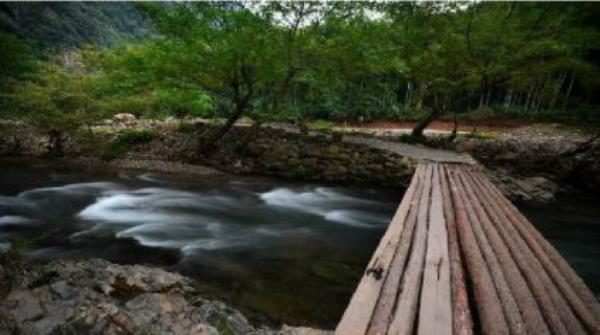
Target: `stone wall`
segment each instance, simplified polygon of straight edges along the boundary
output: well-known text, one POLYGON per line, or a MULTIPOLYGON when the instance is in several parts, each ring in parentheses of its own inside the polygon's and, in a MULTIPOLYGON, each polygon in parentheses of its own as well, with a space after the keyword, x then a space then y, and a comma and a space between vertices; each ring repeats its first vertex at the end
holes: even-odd
POLYGON ((247 138, 249 129, 237 129, 225 139, 224 143, 214 155, 212 160, 206 160, 207 165, 216 162, 221 166, 232 172, 271 175, 304 180, 362 183, 367 183, 390 187, 406 187, 409 183, 417 163, 405 157, 385 151, 371 148, 367 146, 334 141, 324 135, 306 136, 273 129, 262 129, 250 141, 242 142, 235 140, 247 138))
POLYGON ((586 140, 545 139, 525 138, 501 138, 492 140, 464 140, 458 143, 456 149, 470 153, 474 157, 492 171, 497 171, 496 175, 517 177, 539 181, 539 176, 552 181, 560 186, 561 191, 569 193, 580 192, 595 194, 600 190, 600 142, 596 142, 582 153, 561 157, 560 154, 570 152, 586 140))
MULTIPOLYGON (((201 146, 202 140, 208 132, 206 126, 184 131, 177 124, 155 123, 142 125, 157 134, 151 142, 132 145, 113 159, 119 159, 133 162, 138 161, 160 161, 204 165, 229 173, 274 176, 298 180, 337 182, 345 182, 380 185, 386 187, 407 187, 416 166, 416 162, 396 154, 362 145, 336 141, 325 135, 302 135, 279 129, 266 128, 236 127, 220 141, 216 148, 209 153, 202 154, 201 146)), ((23 125, 0 125, 0 155, 44 156, 46 152, 46 138, 23 125)), ((120 128, 108 128, 96 129, 98 147, 90 146, 86 133, 65 138, 65 156, 69 158, 88 159, 95 162, 103 155, 97 151, 99 146, 112 141, 120 128)), ((152 170, 151 166, 144 165, 146 169, 152 170)), ((131 127, 140 127, 139 123, 131 127)))

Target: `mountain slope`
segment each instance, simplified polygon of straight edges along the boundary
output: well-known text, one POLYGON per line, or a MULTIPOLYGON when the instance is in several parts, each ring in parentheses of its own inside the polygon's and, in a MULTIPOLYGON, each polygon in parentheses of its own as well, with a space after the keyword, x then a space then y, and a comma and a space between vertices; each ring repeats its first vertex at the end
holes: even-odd
POLYGON ((149 20, 135 8, 134 3, 117 2, 0 2, 0 31, 8 32, 33 41, 44 49, 49 48, 77 47, 85 44, 104 45, 118 44, 133 39, 138 39, 152 32, 152 26, 149 20))

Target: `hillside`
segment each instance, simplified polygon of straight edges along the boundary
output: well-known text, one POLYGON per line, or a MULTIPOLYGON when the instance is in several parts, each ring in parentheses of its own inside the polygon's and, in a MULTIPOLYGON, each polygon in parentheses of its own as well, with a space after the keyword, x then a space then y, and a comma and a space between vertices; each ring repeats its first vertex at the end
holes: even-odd
POLYGON ((103 45, 107 46, 125 42, 134 39, 138 39, 151 31, 151 24, 135 7, 134 3, 114 2, 16 2, 9 3, 0 1, 0 31, 11 33, 33 41, 41 47, 45 49, 49 48, 76 47, 87 44, 103 45))

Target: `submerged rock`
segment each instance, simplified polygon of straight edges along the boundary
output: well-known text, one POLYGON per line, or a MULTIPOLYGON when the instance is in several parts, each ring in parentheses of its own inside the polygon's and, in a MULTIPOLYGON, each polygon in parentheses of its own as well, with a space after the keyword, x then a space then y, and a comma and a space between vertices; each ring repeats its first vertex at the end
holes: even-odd
POLYGON ((325 334, 329 332, 306 328, 284 327, 278 330, 254 326, 238 311, 221 302, 202 299, 196 295, 192 279, 160 269, 136 265, 118 265, 99 259, 82 261, 57 261, 33 269, 19 283, 14 285, 0 305, 0 333, 45 334, 202 334, 311 334, 325 334))

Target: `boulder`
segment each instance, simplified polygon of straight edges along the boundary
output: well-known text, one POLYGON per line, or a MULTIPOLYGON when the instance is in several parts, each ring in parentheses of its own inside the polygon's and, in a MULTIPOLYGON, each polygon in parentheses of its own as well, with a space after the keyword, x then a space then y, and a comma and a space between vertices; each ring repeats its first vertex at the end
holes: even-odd
POLYGON ((129 125, 134 124, 136 123, 137 119, 135 115, 128 113, 120 113, 113 116, 112 120, 114 123, 121 124, 129 125))
POLYGON ((193 280, 178 274, 143 266, 116 265, 103 260, 93 259, 82 261, 56 261, 30 270, 17 285, 11 289, 5 300, 0 302, 0 334, 110 334, 255 334, 318 335, 327 333, 308 328, 284 327, 280 329, 261 328, 253 327, 241 313, 221 302, 208 300, 198 297, 193 287, 193 280))

